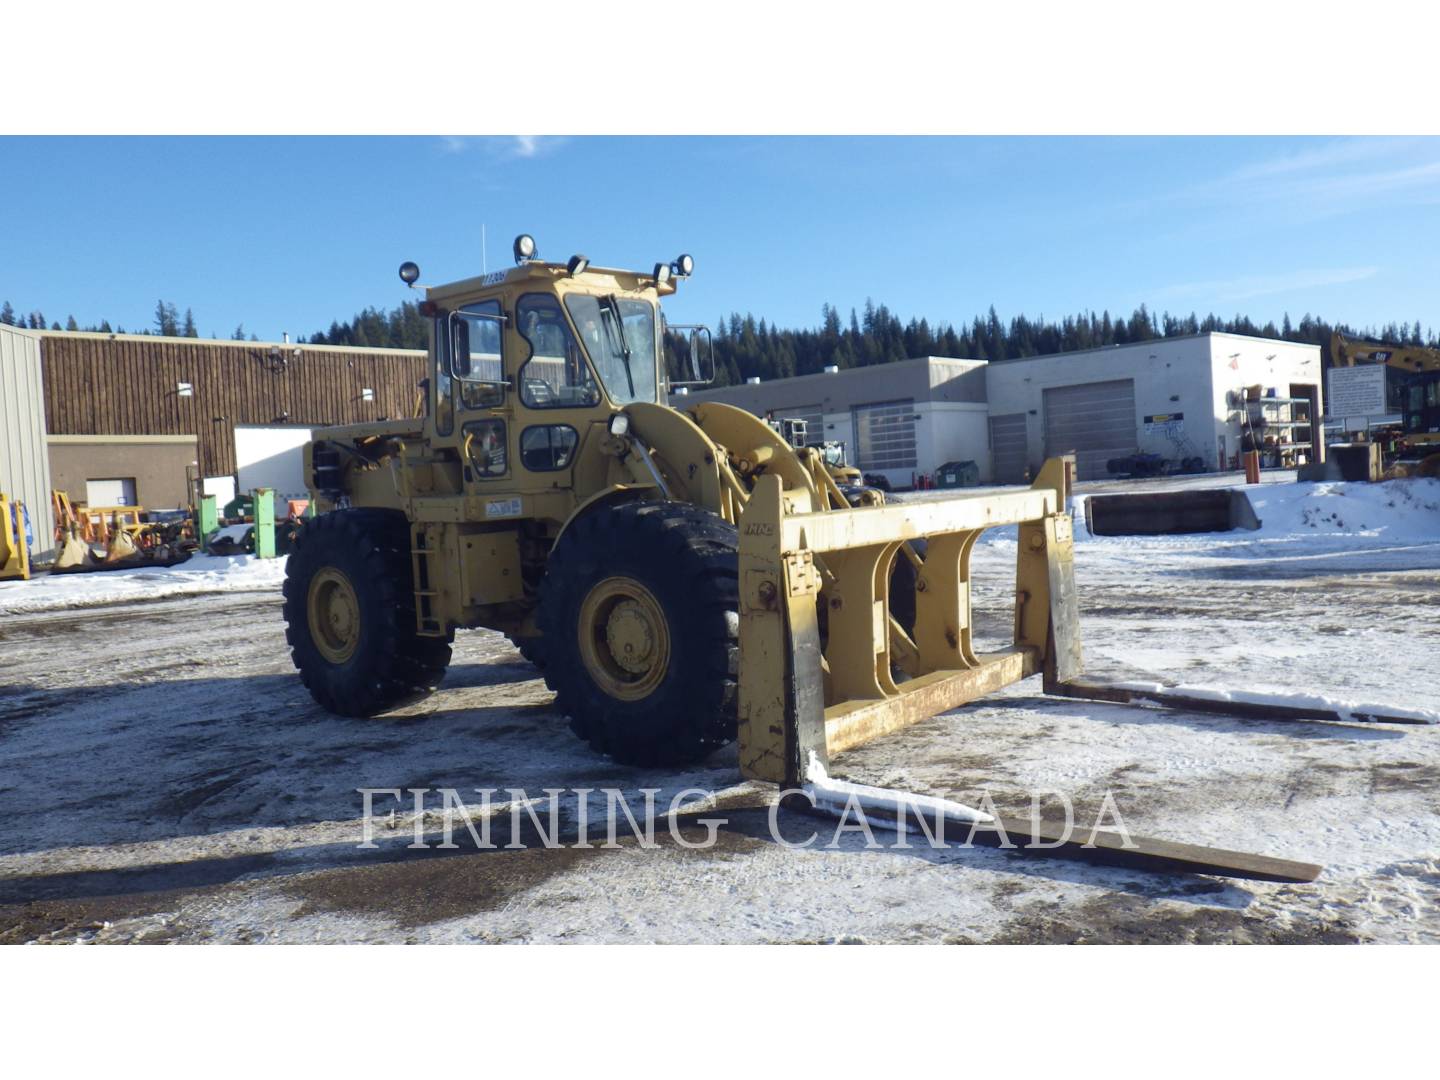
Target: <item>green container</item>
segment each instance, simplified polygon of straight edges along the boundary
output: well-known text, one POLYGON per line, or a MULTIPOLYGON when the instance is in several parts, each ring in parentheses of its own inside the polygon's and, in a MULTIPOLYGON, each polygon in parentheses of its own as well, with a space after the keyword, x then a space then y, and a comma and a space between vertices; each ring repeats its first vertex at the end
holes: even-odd
POLYGON ((934 477, 936 488, 957 488, 979 486, 979 466, 973 461, 962 461, 960 462, 948 462, 935 471, 934 477))

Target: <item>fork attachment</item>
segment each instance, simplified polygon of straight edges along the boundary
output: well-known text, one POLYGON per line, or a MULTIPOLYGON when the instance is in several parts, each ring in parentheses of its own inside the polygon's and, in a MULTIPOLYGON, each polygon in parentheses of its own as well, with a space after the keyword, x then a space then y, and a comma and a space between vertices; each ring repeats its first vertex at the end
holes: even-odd
POLYGON ((830 756, 949 710, 1042 671, 1055 683, 1080 676, 1080 641, 1076 614, 1071 523, 1066 506, 1070 460, 1050 459, 1029 490, 926 502, 795 513, 778 476, 760 476, 740 521, 740 764, 745 776, 794 786, 804 781, 812 761, 827 768, 830 756), (969 557, 981 531, 1016 524, 1019 533, 1013 646, 993 653, 977 653, 972 646, 969 557), (914 629, 903 627, 891 616, 889 590, 892 566, 898 556, 916 564, 914 629), (923 537, 929 546, 922 561, 909 544, 923 537), (896 670, 910 677, 897 682, 896 670))

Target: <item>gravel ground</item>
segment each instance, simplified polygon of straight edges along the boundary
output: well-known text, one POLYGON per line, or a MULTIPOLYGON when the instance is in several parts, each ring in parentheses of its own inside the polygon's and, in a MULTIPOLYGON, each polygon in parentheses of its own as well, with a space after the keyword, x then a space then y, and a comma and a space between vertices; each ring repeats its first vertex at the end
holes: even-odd
MULTIPOLYGON (((895 847, 891 836, 846 832, 832 848, 783 846, 769 829, 769 790, 741 782, 732 748, 688 772, 629 770, 595 757, 572 737, 537 675, 498 634, 463 632, 442 691, 419 704, 367 722, 333 717, 315 707, 290 668, 275 589, 5 615, 0 626, 0 942, 623 941, 1440 942, 1440 732, 1433 728, 1255 722, 1042 698, 1030 683, 839 758, 832 772, 860 780, 1026 813, 1031 791, 1064 792, 1086 821, 1109 791, 1134 833, 1325 863, 1316 885, 1279 885, 1115 870, 977 847, 895 847), (408 788, 625 789, 657 789, 660 808, 687 787, 716 793, 700 812, 661 822, 653 847, 623 832, 616 846, 544 848, 532 826, 515 835, 506 813, 494 819, 496 849, 412 850, 409 805, 377 798, 376 848, 361 849, 361 787, 408 788), (687 848, 707 834, 698 818, 725 819, 708 849, 687 848)), ((1081 544, 1078 559, 1089 675, 1308 692, 1435 709, 1440 699, 1430 662, 1440 648, 1440 543, 1276 548, 1198 540, 1081 544)), ((996 643, 1007 634, 1014 546, 1002 540, 977 549, 976 609, 981 635, 996 643)), ((834 824, 778 811, 783 838, 831 837, 834 824)), ((562 837, 574 840, 573 802, 562 802, 562 837)))

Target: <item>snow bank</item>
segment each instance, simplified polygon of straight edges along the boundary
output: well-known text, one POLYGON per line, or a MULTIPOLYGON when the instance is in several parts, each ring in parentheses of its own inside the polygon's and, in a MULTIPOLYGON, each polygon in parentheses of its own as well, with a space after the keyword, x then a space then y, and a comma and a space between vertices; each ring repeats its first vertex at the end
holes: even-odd
POLYGON ((262 560, 250 555, 232 557, 199 555, 175 566, 88 573, 42 574, 28 581, 0 582, 0 615, 15 613, 70 608, 157 599, 171 596, 220 592, 278 590, 283 583, 286 558, 262 560))
POLYGON ((1089 494, 1074 495, 1072 508, 1076 542, 1128 547, 1151 545, 1164 548, 1191 546, 1203 536, 1208 545, 1218 539, 1245 545, 1268 542, 1302 542, 1309 540, 1396 543, 1440 542, 1440 479, 1408 478, 1380 482, 1270 483, 1242 487, 1261 523, 1259 529, 1206 534, 1178 534, 1171 536, 1097 536, 1088 529, 1085 504, 1089 494))
POLYGON ((1272 484, 1246 490, 1262 525, 1258 535, 1264 537, 1292 536, 1369 537, 1392 541, 1440 541, 1440 480, 1429 478, 1405 478, 1376 483, 1354 482, 1272 484))

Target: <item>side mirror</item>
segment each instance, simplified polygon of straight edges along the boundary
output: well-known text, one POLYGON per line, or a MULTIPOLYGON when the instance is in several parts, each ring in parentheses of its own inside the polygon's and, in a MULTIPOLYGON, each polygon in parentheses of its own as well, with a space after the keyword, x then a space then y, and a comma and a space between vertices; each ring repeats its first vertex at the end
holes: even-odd
POLYGON ((671 386, 707 385, 714 381, 715 371, 712 336, 708 327, 701 325, 666 325, 666 335, 687 332, 687 348, 679 366, 682 378, 671 380, 671 386))

